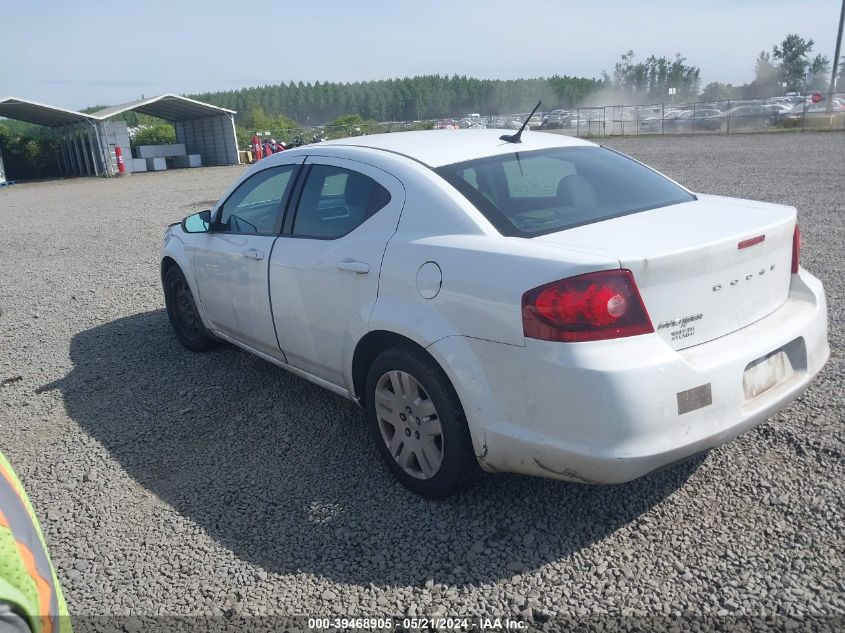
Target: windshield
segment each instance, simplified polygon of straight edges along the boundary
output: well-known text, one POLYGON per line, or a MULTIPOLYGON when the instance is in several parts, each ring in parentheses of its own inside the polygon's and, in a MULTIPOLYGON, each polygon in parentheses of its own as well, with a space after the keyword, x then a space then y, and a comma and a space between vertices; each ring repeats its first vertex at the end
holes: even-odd
POLYGON ((595 147, 555 148, 495 156, 441 167, 435 170, 468 199, 504 236, 531 237, 638 212, 694 200, 694 196, 658 173, 612 150, 595 147))

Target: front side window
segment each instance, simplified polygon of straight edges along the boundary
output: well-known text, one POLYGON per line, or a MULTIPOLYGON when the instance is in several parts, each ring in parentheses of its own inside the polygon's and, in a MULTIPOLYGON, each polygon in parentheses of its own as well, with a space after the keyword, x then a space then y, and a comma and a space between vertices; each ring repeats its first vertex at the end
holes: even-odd
POLYGON ((531 237, 647 210, 694 200, 694 196, 658 173, 624 156, 606 148, 577 147, 573 148, 555 148, 507 154, 440 167, 435 171, 475 205, 503 235, 531 237))
POLYGON ((314 164, 311 168, 301 194, 292 230, 293 235, 326 239, 336 239, 352 231, 379 210, 388 204, 390 197, 388 191, 373 179, 359 172, 335 166, 314 164))
POLYGON ((246 180, 230 195, 221 208, 219 218, 215 226, 215 231, 246 234, 276 234, 282 210, 282 202, 286 197, 296 165, 283 165, 258 172, 246 180))

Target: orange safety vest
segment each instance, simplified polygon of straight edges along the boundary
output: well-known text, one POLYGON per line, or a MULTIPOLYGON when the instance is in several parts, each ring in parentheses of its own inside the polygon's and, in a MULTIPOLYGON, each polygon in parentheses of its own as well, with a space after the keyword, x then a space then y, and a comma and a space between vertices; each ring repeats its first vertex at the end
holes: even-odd
POLYGON ((37 520, 24 490, 7 460, 0 453, 0 600, 9 603, 28 617, 30 627, 34 633, 68 633, 71 627, 65 603, 37 520))

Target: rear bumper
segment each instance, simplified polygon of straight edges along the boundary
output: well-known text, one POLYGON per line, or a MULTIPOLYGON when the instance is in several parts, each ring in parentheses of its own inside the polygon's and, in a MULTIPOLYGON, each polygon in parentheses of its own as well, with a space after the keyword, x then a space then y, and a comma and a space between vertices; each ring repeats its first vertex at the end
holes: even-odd
POLYGON ((728 441, 765 420, 801 394, 829 357, 826 302, 821 282, 804 270, 792 277, 788 299, 777 311, 740 330, 715 340, 680 351, 673 350, 655 334, 592 343, 560 344, 527 339, 524 347, 453 336, 432 345, 433 353, 451 365, 449 372, 464 405, 479 461, 487 471, 506 471, 588 483, 622 483, 728 441), (795 373, 758 396, 747 398, 742 379, 748 364, 784 347, 795 373), (708 384, 712 402, 700 401, 693 410, 679 414, 679 394, 692 389, 706 390, 708 384), (468 345, 475 359, 472 364, 458 359, 468 345))

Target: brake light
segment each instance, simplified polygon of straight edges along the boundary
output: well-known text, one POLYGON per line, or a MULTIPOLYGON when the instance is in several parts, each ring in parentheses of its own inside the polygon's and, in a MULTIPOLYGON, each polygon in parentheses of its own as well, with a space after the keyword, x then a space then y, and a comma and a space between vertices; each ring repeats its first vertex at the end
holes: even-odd
POLYGON ((522 310, 524 335, 529 338, 551 341, 570 342, 592 341, 624 337, 654 332, 653 327, 630 270, 622 269, 596 272, 571 277, 535 288, 525 293, 522 298, 522 310))
POLYGON ((793 235, 792 262, 791 270, 792 274, 797 274, 799 270, 801 245, 801 235, 799 225, 796 223, 793 235))
POLYGON ((737 248, 740 250, 750 247, 763 242, 765 239, 765 235, 760 235, 749 239, 743 240, 738 243, 737 248))

